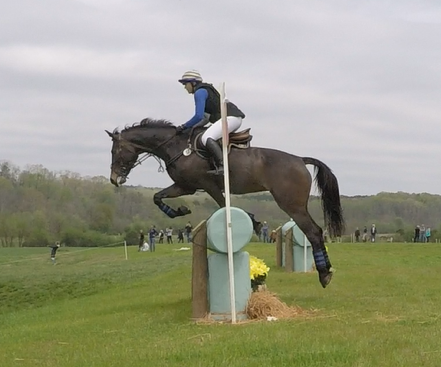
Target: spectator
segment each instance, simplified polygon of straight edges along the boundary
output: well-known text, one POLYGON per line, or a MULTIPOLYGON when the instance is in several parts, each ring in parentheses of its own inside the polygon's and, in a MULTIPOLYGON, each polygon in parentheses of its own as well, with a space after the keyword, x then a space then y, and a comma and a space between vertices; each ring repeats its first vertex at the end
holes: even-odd
POLYGON ((185 227, 185 231, 186 235, 187 243, 190 243, 192 240, 192 235, 191 237, 192 231, 192 226, 190 221, 189 220, 185 227))
POLYGON ((355 242, 360 242, 360 231, 358 227, 357 227, 354 234, 355 236, 355 242))
POLYGON ((60 246, 60 242, 57 241, 54 246, 49 246, 51 249, 51 260, 54 266, 56 264, 56 260, 55 259, 57 250, 58 250, 60 246))
POLYGON ((150 252, 155 252, 155 238, 158 234, 158 233, 155 226, 153 224, 151 228, 149 231, 149 246, 150 252))
POLYGON ((421 243, 425 243, 426 241, 426 231, 425 226, 423 223, 420 228, 420 241, 421 243))
POLYGON ((367 228, 368 227, 364 226, 362 240, 363 242, 367 242, 367 228))
POLYGON ((263 242, 265 243, 269 243, 269 237, 268 235, 269 227, 266 221, 264 221, 263 224, 262 228, 262 232, 263 242))
POLYGON ((164 235, 164 231, 162 230, 160 230, 159 234, 159 238, 158 243, 162 243, 161 244, 163 243, 164 235))
POLYGON ((183 231, 182 229, 178 229, 178 243, 184 243, 184 238, 183 231))
POLYGON ((139 241, 138 252, 140 252, 142 247, 143 247, 144 243, 144 234, 142 229, 140 230, 139 241))
POLYGON ((169 228, 166 228, 166 232, 167 242, 169 244, 173 244, 172 236, 173 230, 170 226, 169 228))
POLYGON ((430 242, 431 232, 431 228, 429 227, 427 227, 425 235, 426 239, 426 242, 430 242))
POLYGON ((377 230, 375 224, 372 224, 371 231, 370 229, 371 238, 371 242, 375 242, 376 234, 377 234, 377 230))
POLYGON ((277 239, 277 234, 276 230, 272 230, 270 236, 270 241, 271 243, 275 243, 277 239))
POLYGON ((414 241, 415 243, 419 242, 420 234, 420 227, 418 224, 415 228, 414 233, 414 241))

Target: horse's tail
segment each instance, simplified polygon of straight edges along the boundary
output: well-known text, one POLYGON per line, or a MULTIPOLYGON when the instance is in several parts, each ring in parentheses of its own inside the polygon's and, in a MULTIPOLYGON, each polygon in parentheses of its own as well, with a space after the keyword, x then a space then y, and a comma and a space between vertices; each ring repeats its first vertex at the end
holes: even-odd
POLYGON ((341 205, 338 182, 336 177, 328 166, 319 160, 311 157, 303 157, 304 164, 310 164, 315 166, 315 181, 318 187, 321 197, 322 206, 324 214, 324 219, 330 235, 333 237, 342 235, 345 228, 345 222, 343 217, 343 213, 341 205))

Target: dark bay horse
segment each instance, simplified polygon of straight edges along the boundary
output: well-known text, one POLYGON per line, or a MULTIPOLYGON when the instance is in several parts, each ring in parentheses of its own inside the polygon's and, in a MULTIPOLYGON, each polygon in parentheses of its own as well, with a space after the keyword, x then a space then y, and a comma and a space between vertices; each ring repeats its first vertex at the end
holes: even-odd
MULTIPOLYGON (((306 166, 308 164, 314 165, 316 173, 315 180, 320 193, 326 226, 331 236, 340 236, 344 230, 344 223, 337 179, 330 169, 322 162, 314 158, 297 156, 273 149, 251 147, 246 149, 232 148, 229 154, 230 190, 232 194, 242 194, 269 191, 278 205, 288 216, 292 218, 307 237, 312 246, 314 259, 320 283, 325 288, 332 279, 332 268, 324 244, 322 231, 309 214, 307 208, 312 182, 312 178, 306 166)), ((193 153, 187 156, 182 153, 188 147, 189 133, 177 135, 175 126, 168 121, 162 120, 145 119, 139 123, 127 127, 120 132, 116 130, 112 133, 106 131, 113 141, 110 182, 116 186, 123 184, 131 170, 136 164, 141 153, 148 153, 164 161, 169 175, 175 183, 154 195, 154 203, 166 214, 172 218, 189 214, 189 210, 184 205, 175 210, 162 201, 166 198, 174 198, 184 195, 192 195, 198 190, 204 190, 215 200, 220 207, 225 207, 225 199, 223 195, 224 183, 223 177, 206 173, 210 168, 210 162, 193 153)))

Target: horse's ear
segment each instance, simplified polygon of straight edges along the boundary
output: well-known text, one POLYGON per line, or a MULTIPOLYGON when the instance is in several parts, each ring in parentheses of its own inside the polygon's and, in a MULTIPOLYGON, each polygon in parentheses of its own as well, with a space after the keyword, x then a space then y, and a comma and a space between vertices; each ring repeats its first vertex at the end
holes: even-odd
POLYGON ((110 137, 113 139, 114 138, 113 133, 110 132, 106 130, 105 131, 109 136, 110 137))

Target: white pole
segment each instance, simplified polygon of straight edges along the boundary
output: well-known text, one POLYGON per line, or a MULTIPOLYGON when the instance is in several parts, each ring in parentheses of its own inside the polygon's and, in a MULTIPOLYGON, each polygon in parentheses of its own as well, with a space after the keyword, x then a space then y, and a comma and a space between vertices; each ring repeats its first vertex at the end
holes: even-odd
POLYGON ((306 235, 304 235, 304 249, 303 253, 304 271, 306 274, 307 270, 307 240, 308 242, 306 235))
POLYGON ((224 188, 226 215, 226 227, 227 249, 228 260, 230 297, 231 319, 234 325, 236 322, 235 292, 234 266, 233 261, 232 234, 231 212, 230 207, 230 190, 229 173, 228 150, 228 139, 229 135, 228 131, 227 112, 225 89, 225 84, 223 81, 221 88, 220 98, 221 98, 222 137, 223 160, 224 166, 224 188))
POLYGON ((128 260, 127 246, 127 242, 125 241, 124 240, 125 255, 125 259, 128 260))

